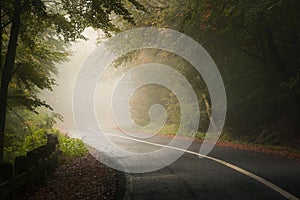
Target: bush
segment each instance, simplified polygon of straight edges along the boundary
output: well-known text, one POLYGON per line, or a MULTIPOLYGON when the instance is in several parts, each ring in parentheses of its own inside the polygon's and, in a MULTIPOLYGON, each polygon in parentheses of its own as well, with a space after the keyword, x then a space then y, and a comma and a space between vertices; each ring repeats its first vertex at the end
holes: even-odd
POLYGON ((14 134, 10 134, 5 135, 12 140, 12 143, 4 148, 4 162, 8 162, 13 164, 15 158, 21 155, 26 155, 26 153, 36 148, 45 144, 46 144, 45 129, 41 129, 36 131, 31 134, 27 135, 21 140, 20 138, 16 139, 12 139, 10 138, 14 138, 14 134))
POLYGON ((34 149, 43 145, 47 142, 45 133, 52 133, 57 135, 59 140, 60 148, 62 152, 62 160, 63 162, 67 160, 86 155, 88 151, 83 142, 79 139, 71 138, 67 136, 59 131, 55 129, 39 129, 33 133, 25 136, 21 139, 14 139, 14 135, 7 135, 13 142, 8 146, 4 147, 4 162, 8 162, 13 164, 15 158, 21 155, 26 155, 26 153, 34 149))
POLYGON ((60 142, 60 148, 64 155, 68 157, 79 157, 87 154, 87 150, 85 146, 81 140, 80 139, 70 138, 63 136, 63 137, 61 136, 59 140, 60 142))
POLYGON ((71 138, 57 130, 52 130, 52 133, 56 134, 58 137, 59 142, 60 146, 60 150, 62 151, 62 160, 60 161, 64 162, 67 160, 73 159, 74 158, 83 156, 87 154, 88 152, 88 151, 82 140, 75 138, 71 138))

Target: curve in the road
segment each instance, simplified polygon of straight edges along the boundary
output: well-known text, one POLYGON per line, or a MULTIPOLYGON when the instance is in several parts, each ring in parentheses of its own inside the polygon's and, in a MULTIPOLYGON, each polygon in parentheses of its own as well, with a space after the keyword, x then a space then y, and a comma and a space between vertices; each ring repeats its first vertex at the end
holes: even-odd
POLYGON ((119 135, 107 133, 104 134, 106 134, 115 137, 123 138, 125 139, 143 143, 160 147, 163 147, 180 151, 194 155, 196 155, 200 157, 201 158, 205 158, 214 161, 218 163, 234 170, 259 182, 273 190, 280 194, 286 198, 292 200, 300 200, 299 198, 267 180, 244 169, 227 162, 210 156, 199 154, 201 153, 191 151, 189 150, 179 148, 161 144, 151 142, 137 139, 119 135))

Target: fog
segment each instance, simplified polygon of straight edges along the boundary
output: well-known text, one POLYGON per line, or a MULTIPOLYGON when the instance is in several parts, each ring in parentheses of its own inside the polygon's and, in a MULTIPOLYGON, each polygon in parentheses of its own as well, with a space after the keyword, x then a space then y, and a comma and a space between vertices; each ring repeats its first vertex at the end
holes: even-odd
MULTIPOLYGON (((84 36, 89 39, 86 41, 78 41, 69 48, 73 53, 68 62, 57 65, 59 74, 57 78, 57 86, 54 87, 52 92, 43 92, 44 98, 49 105, 53 108, 55 112, 63 116, 63 122, 58 121, 56 125, 60 130, 74 137, 78 136, 77 129, 81 132, 95 126, 101 125, 102 132, 115 132, 115 129, 121 129, 127 133, 134 131, 143 132, 142 129, 155 133, 162 129, 166 120, 166 112, 163 107, 155 104, 149 109, 149 113, 150 120, 148 125, 141 127, 135 124, 129 111, 129 101, 134 92, 144 85, 155 83, 172 89, 178 97, 184 97, 191 96, 192 92, 186 94, 188 90, 180 88, 184 85, 189 85, 187 81, 175 70, 166 66, 153 63, 149 60, 141 59, 141 61, 137 62, 139 67, 135 67, 131 64, 126 67, 117 67, 111 66, 107 69, 104 63, 106 53, 110 56, 110 51, 106 52, 107 48, 103 46, 97 49, 97 38, 104 36, 90 28, 84 31, 84 36), (97 77, 97 70, 106 70, 103 77, 97 77), (77 77, 79 77, 76 91, 73 93, 77 77), (74 110, 76 110, 76 118, 77 124, 75 124, 74 115, 74 110), (167 79, 164 77, 178 77, 175 79, 167 79), (96 90, 91 92, 95 84, 96 84, 96 90), (85 64, 86 59, 92 54, 92 55, 85 64), (174 84, 172 80, 176 80, 178 84, 174 84), (90 94, 94 95, 94 99, 90 98, 90 94), (78 75, 81 68, 85 69, 78 75), (143 64, 138 62, 145 62, 148 64, 143 64), (73 99, 73 94, 77 97, 73 99), (96 120, 93 119, 96 115, 96 120)), ((196 100, 191 102, 198 102, 196 100)))
MULTIPOLYGON (((72 98, 75 81, 79 71, 84 62, 91 53, 97 48, 96 41, 98 37, 98 33, 91 28, 89 28, 84 31, 84 36, 89 39, 86 41, 82 40, 78 41, 71 46, 70 49, 73 53, 70 57, 68 62, 62 63, 57 65, 58 70, 59 74, 57 78, 57 83, 58 85, 53 88, 53 91, 47 91, 43 93, 43 97, 50 106, 54 109, 53 111, 62 115, 64 120, 63 122, 58 121, 56 125, 60 130, 71 135, 75 134, 75 127, 73 117, 72 102, 72 98)), ((104 82, 98 86, 96 97, 97 101, 97 109, 102 116, 107 122, 111 122, 112 118, 107 106, 100 106, 105 105, 110 101, 106 98, 112 89, 112 84, 104 82)))

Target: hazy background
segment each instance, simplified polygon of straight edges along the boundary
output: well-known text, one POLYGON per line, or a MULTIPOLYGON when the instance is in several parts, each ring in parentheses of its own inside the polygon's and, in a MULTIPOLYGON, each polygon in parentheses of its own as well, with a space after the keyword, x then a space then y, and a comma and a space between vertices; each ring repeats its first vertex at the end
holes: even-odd
POLYGON ((60 64, 57 66, 59 73, 57 80, 58 85, 54 87, 52 93, 51 91, 47 91, 43 93, 45 100, 51 105, 55 112, 59 113, 63 116, 64 120, 63 122, 58 122, 57 127, 63 131, 69 133, 74 129, 73 115, 72 108, 72 97, 74 85, 78 73, 80 68, 91 52, 93 52, 97 46, 96 42, 98 37, 98 33, 91 28, 89 28, 84 31, 84 36, 89 39, 87 41, 81 40, 74 43, 69 49, 74 53, 70 57, 68 62, 60 64))

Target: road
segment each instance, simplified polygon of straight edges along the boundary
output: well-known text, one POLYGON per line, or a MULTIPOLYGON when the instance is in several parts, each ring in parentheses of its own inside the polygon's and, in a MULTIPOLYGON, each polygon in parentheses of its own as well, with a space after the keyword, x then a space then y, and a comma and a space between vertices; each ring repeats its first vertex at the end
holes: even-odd
MULTIPOLYGON (((189 149, 185 151, 181 157, 171 164, 157 171, 145 173, 125 173, 125 180, 122 182, 124 194, 120 194, 121 199, 135 199, 139 200, 154 199, 173 199, 171 200, 182 199, 263 199, 261 200, 292 199, 299 200, 300 194, 300 161, 274 155, 251 151, 235 149, 228 147, 215 146, 208 156, 200 159, 198 155, 199 149, 202 144, 198 141, 193 141, 189 149)), ((134 152, 149 152, 159 149, 164 145, 168 144, 171 139, 166 137, 157 137, 148 139, 146 143, 141 140, 133 140, 128 137, 120 137, 114 134, 108 136, 110 140, 123 149, 134 152)), ((181 150, 173 149, 176 152, 181 150)), ((131 162, 135 158, 130 158, 131 162)), ((129 158, 123 158, 124 161, 129 158)), ((140 163, 134 163, 138 166, 140 163)))

